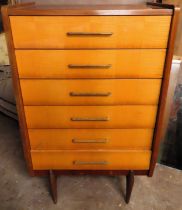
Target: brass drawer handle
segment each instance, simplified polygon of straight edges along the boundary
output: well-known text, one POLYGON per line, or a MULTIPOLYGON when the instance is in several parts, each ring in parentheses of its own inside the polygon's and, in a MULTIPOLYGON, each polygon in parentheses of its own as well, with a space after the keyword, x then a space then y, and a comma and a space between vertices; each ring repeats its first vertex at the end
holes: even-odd
POLYGON ((82 117, 84 118, 80 117, 71 117, 71 121, 109 121, 109 118, 107 117, 100 117, 96 118, 88 117, 82 117))
POLYGON ((72 139, 72 142, 75 143, 107 143, 107 139, 72 139))
POLYGON ((99 65, 82 65, 72 64, 68 64, 68 68, 73 69, 78 69, 76 68, 83 69, 108 69, 112 67, 112 65, 111 64, 99 65))
POLYGON ((101 96, 102 97, 106 97, 111 95, 111 92, 101 93, 96 93, 84 92, 86 93, 82 92, 84 93, 80 92, 81 93, 77 92, 70 92, 70 96, 78 97, 76 96, 81 97, 79 96, 83 97, 81 96, 85 97, 83 96, 93 97, 97 97, 101 96))
POLYGON ((105 165, 110 164, 106 161, 76 161, 78 160, 72 162, 74 163, 72 164, 77 165, 105 165))
POLYGON ((113 32, 67 32, 67 36, 112 36, 113 34, 113 32))

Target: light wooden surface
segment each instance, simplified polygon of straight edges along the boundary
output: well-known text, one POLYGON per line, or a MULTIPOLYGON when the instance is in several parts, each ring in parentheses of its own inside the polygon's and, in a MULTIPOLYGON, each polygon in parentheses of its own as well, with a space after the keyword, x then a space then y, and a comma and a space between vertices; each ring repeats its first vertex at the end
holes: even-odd
POLYGON ((58 50, 15 50, 18 68, 20 78, 161 78, 163 74, 163 70, 165 59, 166 49, 127 49, 123 50, 58 50), (79 68, 75 69, 71 69, 67 66, 70 64, 83 65, 104 65, 111 64, 111 68, 105 69, 89 68, 83 69, 79 68))
POLYGON ((58 16, 54 17, 46 16, 10 16, 10 19, 15 48, 79 48, 166 48, 171 20, 171 16, 83 16, 85 17, 77 16, 76 18, 72 16, 58 16), (108 36, 67 36, 67 32, 79 32, 104 33, 110 32, 114 35, 108 36))
POLYGON ((73 149, 135 149, 145 149, 150 150, 152 141, 153 133, 153 129, 30 129, 28 130, 31 148, 33 150, 50 150, 73 149))
POLYGON ((161 79, 123 79, 114 80, 116 79, 94 80, 42 80, 29 80, 20 80, 21 87, 24 105, 119 105, 124 104, 126 105, 131 104, 133 105, 138 104, 142 104, 157 105, 159 97, 161 84, 161 79))
POLYGON ((31 152, 33 164, 34 169, 72 169, 82 169, 101 170, 110 169, 115 170, 113 169, 126 170, 142 170, 149 169, 149 165, 150 161, 151 151, 143 150, 134 151, 126 150, 124 151, 120 150, 110 151, 104 150, 97 152, 98 151, 80 150, 75 151, 71 150, 63 150, 51 151, 39 150, 41 151, 36 150, 32 150, 31 152), (95 164, 92 163, 95 162, 95 164))
POLYGON ((153 105, 148 106, 136 105, 126 106, 121 106, 24 106, 26 118, 28 128, 154 128, 157 109, 157 106, 153 105), (71 118, 87 118, 91 119, 95 118, 97 119, 104 118, 108 118, 108 121, 72 121, 71 118))

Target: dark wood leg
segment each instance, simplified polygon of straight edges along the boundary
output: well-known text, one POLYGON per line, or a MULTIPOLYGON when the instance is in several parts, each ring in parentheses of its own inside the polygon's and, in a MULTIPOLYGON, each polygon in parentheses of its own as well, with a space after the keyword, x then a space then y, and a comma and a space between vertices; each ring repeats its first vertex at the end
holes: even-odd
POLYGON ((49 170, 49 174, 50 188, 50 192, 54 203, 56 204, 57 202, 57 178, 54 171, 53 170, 49 170))
POLYGON ((128 175, 126 177, 126 203, 129 203, 133 187, 134 183, 134 171, 129 171, 128 175))

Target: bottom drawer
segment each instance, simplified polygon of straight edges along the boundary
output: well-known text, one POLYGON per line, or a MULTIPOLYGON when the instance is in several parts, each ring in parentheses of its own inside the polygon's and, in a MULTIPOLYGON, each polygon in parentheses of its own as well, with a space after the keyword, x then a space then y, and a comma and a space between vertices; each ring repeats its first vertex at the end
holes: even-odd
POLYGON ((54 150, 49 151, 41 150, 32 150, 31 153, 33 165, 34 170, 58 169, 87 170, 141 170, 148 170, 149 168, 151 155, 151 151, 147 150, 137 150, 133 151, 129 150, 115 150, 111 151, 103 150, 98 151, 78 150, 77 151, 71 150, 54 150))

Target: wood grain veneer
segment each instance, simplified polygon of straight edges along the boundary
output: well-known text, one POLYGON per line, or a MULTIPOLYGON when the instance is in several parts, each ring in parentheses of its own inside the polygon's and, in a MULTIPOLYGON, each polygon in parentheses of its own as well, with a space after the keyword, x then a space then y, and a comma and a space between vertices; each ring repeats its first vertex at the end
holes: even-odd
POLYGON ((170 26, 171 16, 106 16, 77 16, 76 18, 71 16, 58 16, 54 17, 46 16, 10 16, 11 25, 15 48, 21 49, 22 48, 28 48, 32 49, 35 48, 39 49, 44 48, 54 48, 58 49, 63 48, 112 48, 166 48, 167 46, 168 37, 170 26), (113 33, 109 36, 89 35, 91 36, 68 36, 67 32, 100 33, 113 33), (32 37, 36 37, 36 39, 32 39, 32 37))
POLYGON ((121 106, 25 106, 24 108, 25 110, 26 120, 28 128, 154 128, 155 124, 155 120, 157 111, 157 105, 148 105, 144 106, 140 105, 125 105, 121 106), (72 121, 71 117, 72 118, 87 118, 91 119, 95 118, 98 119, 102 118, 106 118, 109 120, 103 121, 89 121, 85 120, 81 121, 72 121))
POLYGON ((159 97, 161 85, 161 79, 122 79, 124 80, 118 79, 119 80, 111 79, 99 80, 94 79, 82 80, 41 80, 35 79, 33 80, 25 79, 20 80, 20 81, 24 105, 123 105, 134 105, 138 104, 147 105, 157 105, 159 97))
POLYGON ((19 74, 20 78, 84 78, 162 78, 165 61, 166 49, 127 49, 121 50, 115 49, 103 50, 99 49, 99 50, 36 50, 15 50, 19 74), (85 65, 102 65, 111 64, 110 68, 106 69, 88 68, 83 69, 79 68, 75 68, 70 69, 68 64, 85 65))
POLYGON ((33 150, 47 150, 78 149, 127 149, 132 150, 130 149, 138 150, 136 149, 143 150, 150 150, 153 136, 153 129, 30 129, 28 130, 30 141, 32 151, 33 150))

